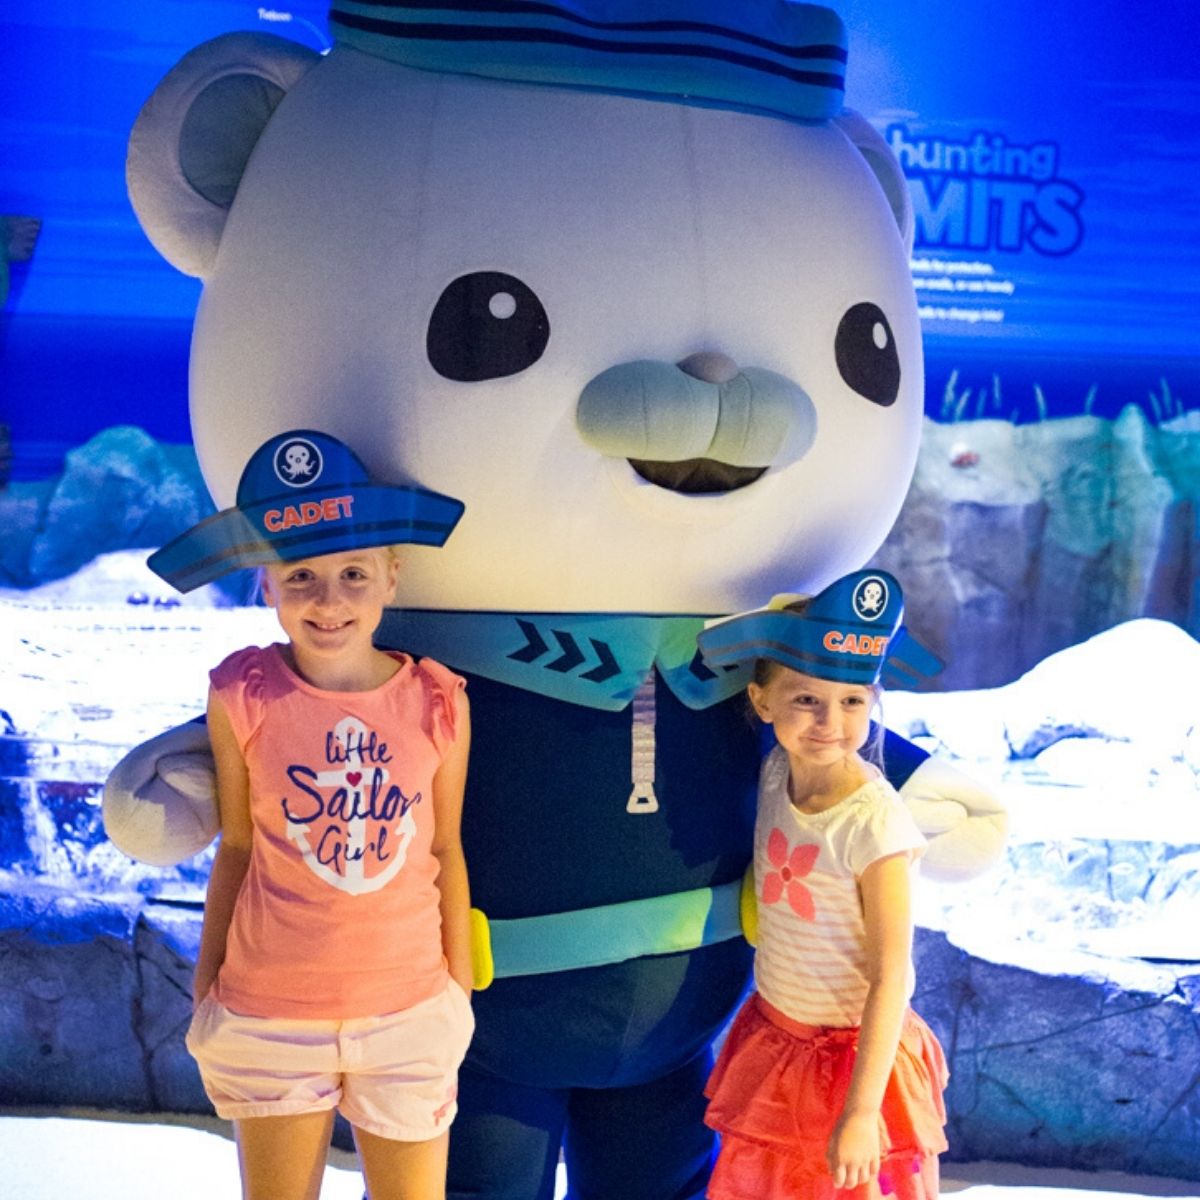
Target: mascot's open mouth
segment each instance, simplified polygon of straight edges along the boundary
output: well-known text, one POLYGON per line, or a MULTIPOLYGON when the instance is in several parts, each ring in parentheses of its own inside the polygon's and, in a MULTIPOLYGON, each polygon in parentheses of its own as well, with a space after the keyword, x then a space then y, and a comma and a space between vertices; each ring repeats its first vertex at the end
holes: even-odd
POLYGON ((737 467, 703 457, 674 462, 628 459, 629 463, 637 474, 651 484, 683 494, 712 494, 733 491, 745 487, 759 479, 766 471, 767 467, 737 467))

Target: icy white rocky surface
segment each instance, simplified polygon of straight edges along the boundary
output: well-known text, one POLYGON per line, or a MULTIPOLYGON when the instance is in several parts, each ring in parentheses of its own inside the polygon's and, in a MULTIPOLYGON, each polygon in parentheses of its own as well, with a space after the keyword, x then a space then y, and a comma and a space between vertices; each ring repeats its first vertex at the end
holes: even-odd
POLYGON ((938 694, 890 693, 884 698, 887 725, 936 753, 968 760, 970 771, 993 782, 1011 810, 1011 832, 1006 864, 974 883, 944 887, 925 882, 919 899, 921 923, 949 931, 956 944, 974 948, 1019 942, 1046 946, 1053 954, 1069 948, 1103 955, 1190 962, 1200 959, 1200 716, 1200 644, 1171 623, 1145 619, 1128 622, 1048 658, 1014 683, 995 689, 938 694))
POLYGON ((153 609, 234 607, 234 601, 220 589, 210 583, 183 596, 156 575, 145 565, 151 551, 143 549, 115 551, 99 555, 69 575, 29 588, 0 587, 0 601, 42 608, 48 607, 89 608, 117 606, 135 609, 146 607, 153 609))
POLYGON ((144 553, 126 551, 103 556, 70 577, 26 591, 0 589, 0 703, 30 746, 56 747, 60 754, 93 748, 100 759, 203 712, 207 688, 207 671, 230 651, 246 644, 266 644, 281 636, 273 612, 261 607, 231 607, 220 592, 208 587, 182 598, 144 567, 144 553))
POLYGON ((145 552, 125 551, 102 556, 71 576, 27 591, 0 590, 0 755, 3 759, 2 786, 16 812, 17 827, 0 830, 0 868, 9 867, 86 889, 113 890, 159 887, 167 876, 124 857, 103 838, 99 816, 100 787, 114 765, 131 747, 203 713, 207 691, 207 671, 231 651, 247 644, 266 644, 280 636, 272 611, 259 607, 230 607, 223 593, 211 586, 182 598, 145 568, 145 552))

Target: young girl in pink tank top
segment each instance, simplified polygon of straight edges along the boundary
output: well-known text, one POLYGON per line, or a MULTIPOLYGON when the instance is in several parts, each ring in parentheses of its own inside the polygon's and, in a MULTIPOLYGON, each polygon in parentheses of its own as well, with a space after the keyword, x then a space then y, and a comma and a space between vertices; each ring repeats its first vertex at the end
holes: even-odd
POLYGON ((714 1200, 882 1200, 936 1200, 939 1154, 945 1147, 942 1091, 946 1081, 945 1059, 933 1033, 908 1006, 914 987, 911 952, 910 872, 926 843, 901 800, 863 751, 878 690, 879 673, 903 614, 898 582, 885 572, 862 571, 839 580, 804 604, 739 616, 709 626, 698 639, 707 664, 715 668, 754 663, 749 697, 756 714, 773 732, 776 744, 764 762, 759 785, 754 862, 757 927, 754 992, 735 1019, 708 1084, 707 1123, 721 1133, 721 1147, 707 1195, 714 1200))
POLYGON ((448 1128, 455 1112, 457 1072, 473 1030, 468 885, 459 827, 469 745, 469 715, 463 680, 434 661, 376 649, 371 638, 395 589, 402 564, 390 542, 426 540, 439 520, 446 537, 462 506, 430 492, 373 484, 354 453, 328 435, 298 430, 271 440, 255 454, 242 477, 237 506, 198 526, 151 558, 157 571, 185 590, 236 566, 259 565, 264 598, 275 610, 287 642, 235 652, 212 671, 207 721, 216 769, 222 836, 210 877, 194 989, 195 1010, 187 1041, 218 1114, 234 1122, 244 1194, 250 1200, 313 1200, 319 1193, 336 1108, 350 1121, 372 1200, 440 1200, 444 1195, 448 1128))

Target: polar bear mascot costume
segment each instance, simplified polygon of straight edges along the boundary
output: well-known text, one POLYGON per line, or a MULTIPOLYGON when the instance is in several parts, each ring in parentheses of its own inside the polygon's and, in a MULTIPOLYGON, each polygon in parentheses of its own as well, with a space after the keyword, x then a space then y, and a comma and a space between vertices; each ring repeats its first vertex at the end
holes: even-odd
MULTIPOLYGON (((128 184, 143 229, 172 265, 205 281, 191 346, 191 421, 202 470, 220 507, 231 503, 247 456, 282 430, 320 429, 350 445, 377 479, 433 490, 466 505, 444 549, 406 547, 395 605, 378 631, 380 643, 434 656, 468 677, 475 731, 463 827, 477 921, 477 1036, 464 1069, 451 1150, 451 1196, 549 1200, 562 1146, 573 1198, 675 1200, 703 1195, 713 1145, 701 1119, 711 1044, 746 988, 752 951, 740 933, 739 896, 750 853, 759 744, 744 711, 742 670, 709 670, 695 648, 704 619, 762 606, 777 592, 814 592, 871 557, 895 520, 913 471, 924 405, 919 322, 907 263, 913 223, 905 180, 879 134, 843 106, 846 32, 831 10, 782 0, 593 0, 405 3, 334 0, 327 56, 266 34, 228 34, 194 49, 165 77, 140 114, 129 145, 128 184)), ((105 810, 112 840, 138 858, 167 864, 197 852, 217 834, 202 725, 171 732, 134 752, 111 779, 105 810)), ((952 877, 977 873, 1002 851, 1004 815, 984 788, 893 739, 887 769, 931 839, 926 871, 952 877)))

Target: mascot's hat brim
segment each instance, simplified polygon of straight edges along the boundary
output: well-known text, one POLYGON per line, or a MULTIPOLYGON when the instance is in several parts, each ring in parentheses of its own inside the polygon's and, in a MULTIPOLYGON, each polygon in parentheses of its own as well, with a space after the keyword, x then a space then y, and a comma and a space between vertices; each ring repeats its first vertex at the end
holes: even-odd
POLYGON ((236 506, 211 516, 149 556, 149 568, 183 593, 236 570, 351 550, 405 543, 442 546, 465 510, 461 501, 425 489, 373 482, 358 456, 338 439, 316 430, 293 430, 269 439, 251 458, 239 482, 236 506))

